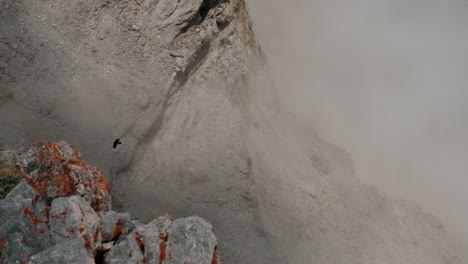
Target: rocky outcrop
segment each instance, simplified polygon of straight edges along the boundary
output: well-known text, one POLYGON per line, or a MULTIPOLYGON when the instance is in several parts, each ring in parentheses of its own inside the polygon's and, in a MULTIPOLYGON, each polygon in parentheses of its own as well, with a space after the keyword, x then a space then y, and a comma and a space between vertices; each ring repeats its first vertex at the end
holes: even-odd
POLYGON ((216 248, 217 240, 212 231, 212 226, 201 217, 191 217, 173 220, 167 215, 158 218, 145 225, 131 218, 129 214, 111 211, 109 184, 97 168, 88 165, 71 145, 61 142, 57 143, 39 144, 16 152, 12 151, 0 153, 4 161, 16 167, 23 176, 23 180, 0 202, 0 261, 7 263, 19 262, 24 263, 142 263, 220 263, 217 257, 216 248))
POLYGON ((50 143, 46 144, 39 144, 32 148, 20 150, 13 160, 17 160, 15 165, 20 166, 24 180, 36 190, 46 202, 49 206, 55 198, 76 195, 82 196, 91 203, 91 205, 96 211, 109 210, 111 207, 109 182, 100 172, 97 168, 90 166, 81 158, 79 153, 70 145, 62 143, 50 143))

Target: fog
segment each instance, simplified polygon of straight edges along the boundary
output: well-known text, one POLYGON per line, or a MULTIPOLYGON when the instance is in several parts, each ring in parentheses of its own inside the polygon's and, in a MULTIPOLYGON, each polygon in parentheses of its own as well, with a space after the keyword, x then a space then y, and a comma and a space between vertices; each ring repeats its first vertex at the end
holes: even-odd
POLYGON ((420 204, 425 210, 441 218, 454 239, 468 244, 468 177, 467 173, 468 153, 468 0, 334 0, 248 0, 256 34, 269 63, 271 73, 282 100, 293 112, 310 120, 322 137, 345 148, 351 153, 356 164, 357 176, 365 182, 375 185, 396 197, 402 197, 420 204))

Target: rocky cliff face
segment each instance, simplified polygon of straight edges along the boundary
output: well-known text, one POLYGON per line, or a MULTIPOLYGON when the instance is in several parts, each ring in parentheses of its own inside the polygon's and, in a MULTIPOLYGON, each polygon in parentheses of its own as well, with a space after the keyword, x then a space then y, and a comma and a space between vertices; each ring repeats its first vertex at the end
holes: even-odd
POLYGON ((0 263, 7 263, 171 263, 220 263, 216 250, 217 241, 212 231, 211 225, 200 217, 191 217, 175 220, 166 215, 158 218, 145 225, 138 221, 132 220, 129 214, 111 211, 109 183, 99 170, 87 164, 73 147, 65 143, 39 144, 19 151, 0 151, 1 160, 8 166, 14 167, 21 176, 22 180, 4 199, 0 200, 0 263))
POLYGON ((246 6, 243 0, 220 1, 212 0, 131 0, 27 1, 1 0, 0 49, 1 73, 0 134, 5 145, 18 145, 37 140, 66 140, 77 146, 89 160, 110 174, 114 207, 147 221, 166 213, 179 217, 198 214, 214 225, 224 263, 460 263, 446 244, 444 231, 439 222, 412 205, 394 200, 355 180, 351 160, 344 151, 321 140, 311 128, 285 111, 279 102, 264 66, 265 62, 254 39, 246 6), (118 137, 124 143, 112 151, 112 141, 118 137))

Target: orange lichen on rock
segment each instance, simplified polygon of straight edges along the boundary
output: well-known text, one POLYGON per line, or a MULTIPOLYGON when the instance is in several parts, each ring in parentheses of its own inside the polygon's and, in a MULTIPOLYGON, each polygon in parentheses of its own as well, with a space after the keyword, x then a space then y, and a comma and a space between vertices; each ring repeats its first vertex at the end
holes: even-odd
POLYGON ((50 217, 58 219, 61 218, 65 218, 67 215, 67 210, 63 211, 62 213, 53 215, 50 217))
POLYGON ((44 225, 48 226, 49 222, 48 220, 44 220, 44 221, 40 219, 36 216, 33 216, 32 218, 33 228, 34 226, 33 232, 37 234, 43 234, 47 231, 43 228, 39 228, 39 225, 42 224, 46 224, 44 225))
POLYGON ((121 219, 118 219, 115 225, 115 226, 114 230, 112 234, 112 238, 110 239, 115 239, 116 237, 122 233, 122 224, 121 219))
POLYGON ((142 253, 144 254, 145 252, 145 246, 140 236, 139 232, 135 231, 135 240, 138 245, 139 246, 142 253))
POLYGON ((216 246, 215 249, 213 253, 213 257, 211 263, 212 264, 222 264, 222 262, 220 260, 217 250, 216 246))
MULTIPOLYGON (((135 241, 139 247, 141 252, 143 255, 144 256, 145 254, 145 245, 140 236, 139 232, 137 231, 135 231, 135 241)), ((143 263, 147 263, 147 261, 146 257, 144 257, 143 258, 143 263)))
POLYGON ((108 181, 97 168, 88 165, 85 161, 81 159, 80 155, 73 146, 59 142, 55 143, 37 144, 33 149, 33 153, 28 160, 28 164, 23 164, 27 172, 28 167, 32 167, 24 177, 26 181, 30 185, 37 190, 44 200, 49 202, 58 197, 65 197, 75 195, 82 195, 88 192, 91 196, 91 206, 97 211, 110 209, 110 186, 108 181))
MULTIPOLYGON (((210 224, 199 217, 188 217, 174 221, 166 215, 156 219, 145 225, 133 220, 128 213, 117 213, 110 210, 109 182, 96 168, 87 165, 71 145, 60 143, 41 144, 18 151, 15 155, 25 180, 16 192, 14 212, 15 216, 9 216, 8 221, 20 221, 21 228, 15 236, 0 232, 0 252, 12 252, 19 246, 25 250, 18 250, 8 263, 12 263, 19 259, 29 261, 30 253, 44 248, 49 249, 53 244, 52 255, 70 254, 81 259, 94 258, 96 263, 107 263, 114 260, 128 261, 127 257, 140 263, 195 263, 221 264, 215 247, 217 243, 210 224), (183 235, 187 241, 180 239, 183 235)), ((50 252, 46 254, 37 254, 43 263, 51 263, 50 252)))
POLYGON ((166 245, 165 241, 161 241, 159 246, 160 252, 160 264, 162 264, 162 263, 166 258, 166 245))
POLYGON ((159 245, 160 252, 160 256, 159 261, 160 259, 160 264, 166 259, 166 251, 167 245, 166 247, 167 237, 167 233, 165 232, 160 232, 159 235, 159 239, 160 237, 161 241, 159 245))
POLYGON ((95 243, 99 242, 98 241, 100 230, 98 227, 94 233, 92 233, 93 238, 95 243))
POLYGON ((91 243, 89 239, 86 235, 82 235, 83 239, 84 237, 85 244, 85 248, 88 250, 92 250, 92 248, 91 243))
POLYGON ((30 209, 25 207, 24 209, 23 207, 23 214, 27 216, 33 215, 33 213, 30 209))

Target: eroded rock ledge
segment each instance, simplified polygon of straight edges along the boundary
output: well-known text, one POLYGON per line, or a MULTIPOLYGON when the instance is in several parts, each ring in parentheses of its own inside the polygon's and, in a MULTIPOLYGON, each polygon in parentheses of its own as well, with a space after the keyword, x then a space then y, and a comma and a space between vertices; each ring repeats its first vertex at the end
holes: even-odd
POLYGON ((40 144, 17 151, 8 150, 0 152, 0 156, 3 166, 14 167, 23 180, 0 202, 0 263, 153 263, 161 264, 178 263, 182 264, 189 263, 220 263, 216 250, 217 240, 213 233, 211 224, 197 216, 173 220, 167 215, 162 216, 145 225, 132 219, 128 213, 118 213, 111 210, 111 202, 108 182, 98 169, 87 164, 72 146, 63 142, 40 144))

